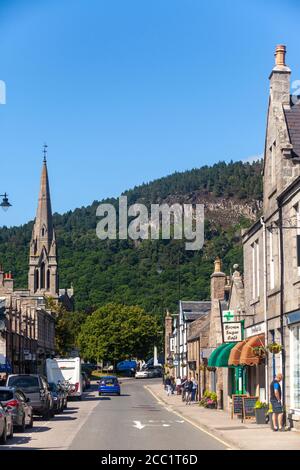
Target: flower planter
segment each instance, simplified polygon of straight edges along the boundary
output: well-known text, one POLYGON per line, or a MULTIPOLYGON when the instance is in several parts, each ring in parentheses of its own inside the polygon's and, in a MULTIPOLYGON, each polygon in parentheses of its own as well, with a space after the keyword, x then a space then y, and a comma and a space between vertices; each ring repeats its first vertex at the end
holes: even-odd
POLYGON ((266 412, 265 408, 256 408, 255 410, 256 424, 266 424, 266 412))

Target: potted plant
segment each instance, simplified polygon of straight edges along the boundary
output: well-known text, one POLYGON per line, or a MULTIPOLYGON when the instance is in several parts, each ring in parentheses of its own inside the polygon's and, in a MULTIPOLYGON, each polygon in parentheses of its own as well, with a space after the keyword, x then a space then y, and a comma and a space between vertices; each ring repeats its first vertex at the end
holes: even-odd
POLYGON ((203 396, 199 402, 199 405, 203 407, 208 408, 214 409, 217 408, 217 394, 214 392, 210 392, 209 390, 205 390, 203 396))
POLYGON ((267 354, 266 348, 263 346, 256 346, 252 348, 253 352, 254 355, 260 358, 265 358, 267 354))
POLYGON ((270 353, 275 354, 277 354, 281 352, 282 350, 283 349, 281 344, 274 342, 267 345, 267 349, 268 349, 270 353))
POLYGON ((266 411, 268 407, 267 403, 263 402, 262 402, 258 400, 255 405, 255 410, 256 424, 266 424, 266 415, 267 411, 266 411))
POLYGON ((212 367, 208 366, 206 369, 208 370, 206 371, 212 372, 216 371, 216 367, 212 367))

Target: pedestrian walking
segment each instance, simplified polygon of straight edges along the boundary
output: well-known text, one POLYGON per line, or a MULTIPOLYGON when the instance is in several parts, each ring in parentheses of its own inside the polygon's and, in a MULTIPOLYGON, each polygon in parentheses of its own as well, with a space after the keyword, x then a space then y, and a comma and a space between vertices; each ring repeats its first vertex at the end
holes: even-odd
POLYGON ((180 395, 181 393, 181 383, 182 381, 180 377, 179 376, 176 380, 176 391, 177 395, 180 395))
POLYGON ((192 379, 192 385, 193 383, 192 390, 192 396, 191 400, 194 401, 196 400, 198 384, 196 379, 194 376, 192 379))
POLYGON ((185 401, 186 397, 186 389, 187 377, 184 377, 181 382, 181 389, 182 397, 182 401, 185 401))
POLYGON ((281 400, 282 398, 282 394, 280 382, 282 381, 283 375, 280 373, 278 373, 270 385, 270 402, 272 406, 272 410, 273 412, 272 416, 273 424, 273 431, 285 431, 283 424, 283 409, 281 400))
POLYGON ((167 396, 170 396, 172 392, 171 381, 170 377, 168 375, 165 380, 166 392, 167 390, 167 396))
POLYGON ((171 380, 171 393, 174 394, 176 385, 175 384, 175 378, 172 376, 170 380, 171 380))
POLYGON ((192 380, 189 378, 186 383, 185 385, 186 395, 186 405, 190 405, 192 396, 193 384, 192 380))

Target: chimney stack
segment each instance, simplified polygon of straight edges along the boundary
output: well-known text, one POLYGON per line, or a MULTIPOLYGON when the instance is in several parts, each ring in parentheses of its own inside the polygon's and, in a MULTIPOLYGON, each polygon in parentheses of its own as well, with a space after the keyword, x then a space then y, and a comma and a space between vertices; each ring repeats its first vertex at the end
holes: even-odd
POLYGON ((214 262, 214 271, 212 275, 211 276, 211 300, 224 300, 225 296, 225 291, 226 275, 221 271, 222 267, 222 263, 220 258, 218 257, 217 257, 214 262))
POLYGON ((275 53, 275 65, 271 73, 270 78, 270 91, 271 101, 277 105, 282 106, 290 106, 290 80, 291 70, 286 64, 286 45, 277 45, 275 53))
POLYGON ((283 67, 287 66, 286 65, 285 61, 286 51, 286 46, 284 45, 277 45, 275 55, 275 62, 276 66, 283 67))

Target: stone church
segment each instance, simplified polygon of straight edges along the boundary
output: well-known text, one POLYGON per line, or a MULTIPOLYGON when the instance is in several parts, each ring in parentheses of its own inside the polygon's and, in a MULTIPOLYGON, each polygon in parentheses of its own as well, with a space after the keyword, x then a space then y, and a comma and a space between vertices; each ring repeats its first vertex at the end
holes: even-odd
POLYGON ((30 243, 29 256, 28 290, 14 290, 14 280, 11 273, 5 273, 0 266, 0 309, 2 320, 0 324, 0 373, 40 372, 44 374, 45 362, 46 358, 55 355, 55 325, 54 312, 48 309, 46 299, 50 297, 56 302, 62 302, 67 310, 73 310, 73 288, 67 289, 59 289, 57 251, 55 232, 53 225, 50 192, 45 148, 37 210, 30 243))

